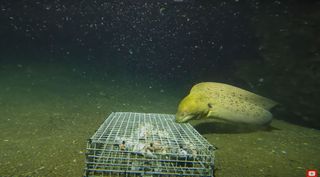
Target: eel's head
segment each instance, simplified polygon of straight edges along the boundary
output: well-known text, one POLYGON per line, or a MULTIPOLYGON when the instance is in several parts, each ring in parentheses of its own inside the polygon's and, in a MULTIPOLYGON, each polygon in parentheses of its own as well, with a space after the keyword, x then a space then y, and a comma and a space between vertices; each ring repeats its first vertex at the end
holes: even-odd
POLYGON ((189 95, 183 99, 180 103, 177 110, 176 117, 175 121, 179 123, 184 123, 189 121, 190 120, 195 119, 199 119, 203 116, 207 109, 206 108, 206 104, 202 103, 200 99, 196 96, 192 95, 189 95))

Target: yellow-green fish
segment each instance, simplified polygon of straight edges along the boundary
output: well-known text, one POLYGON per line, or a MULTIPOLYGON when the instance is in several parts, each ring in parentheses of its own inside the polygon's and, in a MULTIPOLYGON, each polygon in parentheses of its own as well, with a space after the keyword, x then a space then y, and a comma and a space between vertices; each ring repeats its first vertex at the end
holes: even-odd
POLYGON ((266 124, 271 122, 272 114, 268 111, 278 103, 269 99, 250 92, 237 87, 226 84, 213 82, 203 82, 193 86, 189 94, 180 102, 176 116, 176 122, 182 123, 194 119, 210 118, 233 122, 240 123, 244 123, 257 125, 261 125, 266 124))

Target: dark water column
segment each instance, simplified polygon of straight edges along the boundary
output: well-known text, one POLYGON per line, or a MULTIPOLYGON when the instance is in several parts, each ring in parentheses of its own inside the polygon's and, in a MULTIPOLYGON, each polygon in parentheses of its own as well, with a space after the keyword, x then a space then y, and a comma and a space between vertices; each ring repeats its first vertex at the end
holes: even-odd
POLYGON ((316 1, 293 1, 289 2, 275 1, 262 3, 257 1, 252 1, 252 6, 253 12, 251 22, 252 27, 256 30, 256 36, 260 43, 257 48, 263 60, 254 62, 242 61, 239 65, 237 75, 258 91, 268 93, 270 97, 281 103, 282 110, 278 117, 289 121, 320 128, 320 123, 318 106, 320 105, 320 92, 316 90, 320 87, 320 58, 319 53, 320 47, 320 3, 316 1))

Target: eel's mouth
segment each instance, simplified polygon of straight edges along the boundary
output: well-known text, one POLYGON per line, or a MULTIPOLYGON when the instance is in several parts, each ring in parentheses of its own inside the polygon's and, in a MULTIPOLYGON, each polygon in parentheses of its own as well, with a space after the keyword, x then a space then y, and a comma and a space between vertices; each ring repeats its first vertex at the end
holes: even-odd
POLYGON ((175 121, 178 123, 186 123, 187 122, 194 117, 194 115, 180 116, 177 115, 175 121))

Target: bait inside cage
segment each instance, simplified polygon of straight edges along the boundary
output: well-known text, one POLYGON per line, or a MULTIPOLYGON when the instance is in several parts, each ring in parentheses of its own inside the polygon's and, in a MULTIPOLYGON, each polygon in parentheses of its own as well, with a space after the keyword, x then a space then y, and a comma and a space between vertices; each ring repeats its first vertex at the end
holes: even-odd
POLYGON ((174 121, 174 115, 166 114, 140 113, 124 112, 115 112, 110 115, 90 139, 88 140, 86 154, 86 159, 85 176, 204 176, 213 177, 214 161, 214 152, 215 148, 188 123, 179 124, 174 121))

